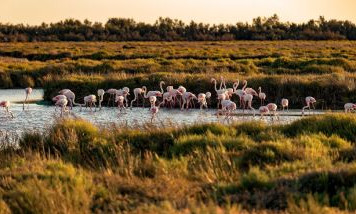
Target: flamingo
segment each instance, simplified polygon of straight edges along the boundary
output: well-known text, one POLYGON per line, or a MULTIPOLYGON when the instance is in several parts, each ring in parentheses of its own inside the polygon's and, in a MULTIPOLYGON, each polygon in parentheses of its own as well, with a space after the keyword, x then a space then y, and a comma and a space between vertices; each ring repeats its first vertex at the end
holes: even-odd
POLYGON ((146 86, 141 87, 144 89, 144 98, 146 98, 146 99, 152 96, 161 97, 163 96, 161 92, 159 91, 148 91, 147 93, 147 89, 146 86))
POLYGON ((64 95, 58 95, 52 98, 52 100, 56 103, 55 106, 55 112, 57 109, 57 107, 61 107, 61 105, 57 105, 57 102, 62 99, 63 99, 67 100, 67 104, 68 102, 67 97, 64 95))
POLYGON ((1 101, 0 103, 0 107, 3 107, 6 113, 10 114, 11 118, 14 118, 12 111, 9 110, 9 109, 11 105, 10 101, 1 101))
POLYGON ((263 116, 267 114, 269 114, 269 108, 266 106, 261 106, 260 105, 259 110, 261 117, 262 120, 263 118, 263 116))
POLYGON ((228 100, 224 100, 221 102, 222 108, 221 110, 218 110, 217 116, 218 116, 220 111, 223 113, 225 113, 225 119, 229 121, 233 117, 232 112, 236 110, 237 106, 236 108, 236 103, 232 102, 234 101, 228 100))
POLYGON ((60 99, 56 101, 55 106, 57 107, 61 107, 61 112, 60 116, 62 117, 64 112, 67 112, 68 111, 66 107, 67 107, 68 102, 67 98, 63 98, 65 99, 60 99))
POLYGON ((157 97, 155 96, 150 96, 149 99, 150 105, 151 103, 151 109, 154 105, 155 106, 157 99, 157 97))
POLYGON ((351 103, 347 103, 344 105, 345 113, 346 113, 350 112, 356 109, 356 104, 351 103))
POLYGON ((243 99, 244 91, 247 85, 247 82, 243 81, 245 82, 243 82, 244 84, 242 89, 237 89, 237 88, 239 84, 239 80, 238 79, 234 86, 235 91, 234 93, 239 96, 240 108, 242 107, 242 103, 243 99))
POLYGON ((120 112, 125 109, 125 107, 124 103, 125 97, 121 95, 116 95, 115 99, 115 103, 116 102, 118 103, 118 107, 120 111, 120 112))
MULTIPOLYGON (((118 90, 113 88, 109 88, 111 89, 108 89, 105 93, 109 94, 109 98, 107 104, 108 107, 110 102, 110 101, 114 96, 115 98, 115 94, 116 95, 118 90)), ((114 99, 112 100, 114 101, 114 99)), ((114 106, 114 102, 113 103, 114 106)))
MULTIPOLYGON (((144 94, 145 89, 143 88, 136 88, 132 91, 134 92, 134 96, 135 96, 133 100, 131 101, 130 105, 130 109, 132 109, 133 103, 135 101, 137 101, 137 107, 139 106, 139 102, 138 98, 140 94, 141 97, 143 93, 144 94)), ((144 102, 143 103, 144 105, 144 102)))
POLYGON ((217 83, 216 79, 212 78, 211 81, 212 82, 214 82, 214 88, 217 94, 218 100, 217 106, 218 110, 221 103, 222 100, 228 99, 229 96, 227 90, 224 88, 222 88, 223 78, 220 79, 222 79, 222 83, 221 83, 219 91, 217 88, 217 83))
POLYGON ((197 99, 196 95, 190 92, 184 92, 182 95, 183 103, 181 107, 181 111, 182 110, 184 109, 184 105, 186 105, 186 109, 190 108, 189 107, 190 102, 195 99, 197 100, 197 99))
POLYGON ((229 99, 231 98, 235 90, 235 86, 237 89, 236 83, 233 84, 233 88, 226 88, 226 83, 224 78, 222 78, 223 88, 224 89, 225 89, 229 99))
POLYGON ((200 108, 202 111, 203 107, 208 108, 207 102, 207 98, 208 100, 211 96, 211 93, 209 92, 204 93, 206 94, 202 93, 199 93, 198 96, 198 103, 200 103, 200 108))
POLYGON ((279 118, 277 112, 277 108, 278 108, 276 104, 274 103, 270 103, 266 105, 269 110, 271 117, 273 121, 273 117, 271 116, 273 115, 275 118, 277 115, 278 120, 279 118), (272 115, 271 114, 272 113, 272 115))
POLYGON ((173 105, 175 106, 176 105, 177 97, 178 96, 182 96, 182 93, 186 92, 186 89, 182 86, 181 85, 178 89, 174 89, 173 86, 167 86, 167 92, 169 92, 172 97, 173 101, 173 105))
POLYGON ((179 98, 179 104, 181 108, 183 96, 183 93, 187 92, 187 90, 184 86, 180 85, 177 90, 181 93, 181 96, 179 98))
POLYGON ((129 92, 129 88, 125 87, 119 90, 116 90, 115 96, 115 100, 116 100, 116 96, 123 96, 125 101, 126 107, 128 107, 128 101, 127 96, 130 95, 129 92))
POLYGON ((258 91, 258 97, 259 97, 261 101, 261 105, 263 105, 266 98, 266 94, 262 92, 261 91, 261 87, 259 87, 258 89, 259 93, 258 91))
MULTIPOLYGON (((250 88, 246 88, 246 86, 244 90, 247 94, 250 94, 254 96, 257 96, 258 98, 258 94, 254 89, 250 88)), ((247 87, 247 80, 244 80, 244 83, 247 87)))
POLYGON ((222 84, 221 82, 220 89, 217 89, 217 83, 216 79, 212 78, 211 77, 211 82, 214 82, 214 88, 217 94, 221 94, 226 92, 226 89, 224 88, 222 88, 222 84))
MULTIPOLYGON (((84 104, 86 108, 89 106, 91 112, 92 110, 92 105, 94 105, 95 109, 96 112, 96 103, 95 105, 96 101, 97 103, 96 96, 92 94, 92 95, 85 96, 84 99, 84 104)), ((82 108, 82 105, 81 106, 82 108)))
POLYGON ((103 101, 103 97, 105 93, 106 92, 102 89, 99 89, 97 92, 99 100, 99 105, 98 103, 99 107, 99 109, 100 111, 102 107, 101 104, 103 101))
MULTIPOLYGON (((25 90, 26 95, 23 105, 23 110, 25 110, 25 105, 29 96, 32 92, 33 91, 31 87, 29 87, 25 88, 25 90)), ((29 107, 29 102, 28 104, 28 109, 29 107)))
POLYGON ((73 105, 81 105, 77 103, 75 103, 75 96, 74 92, 70 91, 72 90, 66 89, 64 89, 59 92, 59 93, 66 96, 69 103, 71 107, 72 110, 73 105))
POLYGON ((288 108, 287 109, 288 112, 289 103, 288 99, 284 98, 281 100, 282 111, 283 110, 284 112, 284 108, 288 108))
POLYGON ((173 103, 172 103, 173 101, 173 97, 170 92, 166 92, 163 94, 163 98, 162 105, 164 106, 169 104, 172 109, 173 103))
POLYGON ((305 98, 306 104, 307 105, 302 108, 302 115, 304 115, 304 110, 305 108, 309 108, 309 115, 311 110, 310 105, 312 105, 314 110, 315 110, 315 106, 314 103, 316 103, 316 99, 313 97, 309 96, 305 98))
POLYGON ((255 110, 252 106, 253 95, 249 94, 245 92, 244 91, 243 100, 243 114, 245 109, 246 109, 246 105, 247 103, 247 108, 251 109, 252 111, 253 109, 253 116, 255 116, 255 110))
POLYGON ((150 110, 151 114, 151 122, 152 124, 153 120, 156 116, 156 115, 159 111, 159 106, 161 105, 157 106, 153 105, 155 106, 151 106, 150 110))

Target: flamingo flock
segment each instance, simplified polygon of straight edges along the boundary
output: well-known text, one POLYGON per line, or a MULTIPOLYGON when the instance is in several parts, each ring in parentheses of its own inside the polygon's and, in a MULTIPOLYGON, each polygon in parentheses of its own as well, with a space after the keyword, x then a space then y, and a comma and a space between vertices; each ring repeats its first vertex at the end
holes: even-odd
MULTIPOLYGON (((127 86, 120 89, 111 88, 107 90, 101 89, 97 90, 97 96, 93 94, 83 97, 83 104, 75 102, 75 93, 69 89, 61 89, 56 96, 52 99, 55 105, 55 111, 60 107, 60 117, 66 113, 70 113, 74 106, 79 106, 81 112, 83 107, 87 108, 91 111, 97 111, 97 107, 101 111, 105 93, 108 97, 107 106, 115 106, 115 103, 120 112, 125 111, 129 106, 131 110, 135 102, 138 108, 140 105, 145 106, 145 101, 147 98, 150 104, 151 121, 153 121, 158 113, 161 107, 171 108, 178 107, 182 110, 186 110, 191 108, 195 108, 195 104, 198 103, 201 110, 210 108, 207 106, 212 96, 212 92, 203 92, 196 95, 181 85, 177 88, 170 85, 166 86, 166 92, 163 88, 165 81, 159 81, 159 90, 147 90, 146 86, 133 89, 134 98, 129 102, 130 89, 127 86)), ((232 88, 227 88, 225 79, 221 76, 218 89, 218 81, 212 77, 211 82, 214 86, 217 102, 217 116, 224 115, 225 119, 229 120, 233 118, 234 112, 237 108, 241 108, 244 115, 246 110, 250 110, 255 117, 256 111, 252 105, 254 96, 261 101, 258 110, 262 120, 268 114, 272 119, 276 118, 279 119, 278 108, 277 104, 273 103, 265 103, 267 96, 263 91, 261 87, 258 87, 258 92, 252 88, 247 86, 248 82, 245 80, 242 81, 242 88, 238 89, 240 82, 239 80, 233 83, 232 88), (238 103, 232 101, 233 96, 237 96, 238 103)), ((316 98, 309 96, 305 98, 305 105, 302 109, 302 115, 304 115, 307 108, 310 115, 312 109, 315 109, 316 98)), ((11 105, 9 101, 0 101, 0 107, 3 107, 8 115, 13 118, 13 114, 9 109, 11 105)), ((32 88, 29 87, 25 89, 25 98, 23 104, 24 111, 26 103, 29 110, 28 99, 32 92, 32 88)), ((356 104, 350 103, 346 103, 344 107, 346 113, 351 112, 356 110, 356 104)), ((280 104, 282 111, 288 110, 289 102, 287 98, 282 98, 280 104)))
MULTIPOLYGON (((177 88, 170 85, 166 86, 166 92, 164 89, 165 81, 159 81, 159 90, 148 90, 146 86, 133 89, 134 98, 129 103, 128 98, 130 90, 127 86, 120 89, 116 89, 112 88, 107 90, 101 89, 97 90, 98 99, 92 94, 84 97, 84 104, 75 103, 75 95, 70 89, 62 89, 59 93, 53 100, 56 106, 61 107, 61 115, 70 110, 65 106, 69 104, 71 110, 74 105, 80 106, 81 111, 84 106, 92 111, 96 111, 96 102, 98 102, 98 107, 101 111, 105 93, 108 97, 107 106, 115 106, 115 103, 120 112, 124 111, 130 106, 131 111, 134 104, 138 107, 145 107, 145 100, 148 100, 150 104, 151 121, 153 122, 161 107, 171 108, 178 107, 182 110, 186 110, 191 108, 195 108, 195 104, 198 103, 201 110, 208 109, 208 102, 212 97, 212 92, 203 92, 196 95, 181 85, 177 88)), ((210 82, 214 85, 217 101, 217 116, 224 115, 227 120, 232 119, 234 114, 238 107, 242 109, 244 114, 246 110, 251 110, 255 116, 256 111, 252 106, 253 98, 258 97, 262 106, 258 109, 262 119, 264 116, 269 115, 273 118, 279 118, 277 112, 278 108, 276 103, 269 103, 265 106, 266 93, 262 92, 262 88, 258 87, 258 93, 252 88, 247 86, 248 83, 245 79, 242 83, 242 88, 238 89, 240 81, 235 81, 230 89, 226 85, 225 78, 221 77, 219 87, 216 79, 212 78, 210 82), (234 95, 238 97, 239 102, 238 106, 232 99, 234 95)), ((310 112, 316 101, 313 97, 306 97, 306 106, 303 107, 302 112, 304 115, 304 110, 308 108, 310 112)), ((288 108, 289 103, 288 99, 284 98, 281 101, 281 106, 283 111, 288 108)))

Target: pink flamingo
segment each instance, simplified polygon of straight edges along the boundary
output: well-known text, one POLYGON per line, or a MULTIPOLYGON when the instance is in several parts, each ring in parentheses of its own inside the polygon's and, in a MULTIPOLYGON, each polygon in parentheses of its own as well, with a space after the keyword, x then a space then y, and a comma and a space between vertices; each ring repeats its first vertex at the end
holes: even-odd
MULTIPOLYGON (((26 88, 25 89, 26 96, 25 99, 23 103, 23 110, 25 110, 25 105, 27 101, 30 94, 32 93, 33 89, 31 87, 28 87, 26 88)), ((28 109, 29 107, 29 102, 28 104, 28 109)))
MULTIPOLYGON (((95 103, 97 102, 96 97, 95 95, 87 95, 89 96, 85 96, 84 99, 84 106, 87 108, 89 105, 90 111, 92 111, 92 107, 94 104, 95 110, 96 112, 96 105, 95 103)), ((82 108, 82 105, 81 106, 82 108)))
POLYGON ((11 106, 10 101, 1 101, 0 103, 0 107, 3 107, 6 113, 10 114, 11 118, 14 118, 13 113, 9 110, 10 106, 11 106))
POLYGON ((230 100, 224 100, 221 102, 222 108, 221 110, 218 110, 217 116, 219 116, 220 112, 225 113, 225 119, 229 121, 231 119, 233 119, 233 114, 231 113, 237 109, 236 105, 237 104, 230 100))
POLYGON ((150 96, 149 99, 149 103, 150 101, 151 108, 155 106, 156 105, 157 97, 155 96, 150 96))
POLYGON ((127 96, 130 95, 129 92, 129 88, 125 87, 123 89, 117 90, 116 91, 116 92, 115 96, 123 96, 125 101, 126 107, 128 107, 128 100, 127 96))
POLYGON ((270 115, 272 119, 272 121, 274 117, 277 117, 278 120, 279 118, 279 117, 277 113, 277 108, 278 108, 276 104, 274 103, 270 103, 266 105, 269 110, 270 114, 270 115), (274 116, 273 118, 272 115, 274 116))
POLYGON ((102 89, 99 89, 97 92, 99 100, 99 105, 98 103, 99 109, 100 111, 102 109, 102 105, 101 104, 103 101, 103 97, 105 93, 106 92, 102 89))
POLYGON ((243 114, 247 104, 247 108, 251 109, 252 111, 253 109, 253 116, 255 116, 255 110, 252 106, 253 95, 249 94, 245 92, 244 91, 243 100, 243 114))
POLYGON ((236 87, 237 89, 236 83, 233 84, 233 88, 226 88, 226 83, 224 78, 222 77, 223 90, 224 89, 225 89, 228 96, 228 98, 229 100, 232 96, 235 90, 236 87))
POLYGON ((196 95, 190 92, 184 92, 182 96, 183 102, 182 107, 181 105, 181 110, 185 109, 184 108, 184 105, 186 105, 186 109, 189 109, 189 103, 190 105, 192 101, 193 102, 194 99, 198 100, 197 99, 196 95))
POLYGON ((120 112, 126 108, 124 104, 125 98, 124 96, 120 95, 116 95, 115 99, 115 103, 116 102, 118 103, 118 107, 120 111, 120 112))
POLYGON ((240 108, 241 108, 243 103, 243 99, 244 91, 247 85, 247 82, 245 81, 243 82, 244 84, 242 89, 237 89, 237 88, 239 84, 239 80, 238 79, 234 86, 235 91, 234 93, 239 96, 240 108))
POLYGON ((141 87, 144 89, 144 98, 146 98, 146 99, 152 96, 161 97, 164 95, 159 91, 148 91, 147 93, 147 89, 146 86, 141 87))
POLYGON ((152 106, 151 106, 150 110, 151 114, 151 123, 152 123, 154 119, 155 119, 157 114, 159 111, 159 106, 154 106, 156 105, 152 106))
MULTIPOLYGON (((60 100, 63 99, 67 100, 67 102, 68 102, 67 98, 65 95, 58 95, 52 98, 53 102, 58 103, 56 102, 60 100)), ((55 112, 57 109, 57 107, 62 107, 60 106, 55 104, 55 112)))
MULTIPOLYGON (((138 101, 139 96, 143 96, 143 95, 145 91, 145 89, 143 88, 136 88, 133 90, 134 94, 134 99, 131 101, 130 105, 130 109, 132 109, 133 103, 135 101, 137 101, 137 108, 139 105, 139 99, 138 101)), ((143 104, 144 106, 144 101, 143 104)), ((144 97, 143 98, 144 100, 144 97)))
POLYGON ((180 86, 180 88, 176 89, 173 88, 173 86, 167 86, 167 92, 169 92, 172 97, 173 101, 173 106, 175 106, 177 101, 177 97, 179 96, 181 97, 182 95, 182 91, 183 93, 187 91, 186 90, 183 86, 180 86))
POLYGON ((289 111, 288 107, 289 109, 289 103, 288 99, 284 98, 281 100, 282 111, 283 109, 283 112, 286 107, 288 112, 289 111))
POLYGON ((64 95, 58 95, 52 98, 52 99, 55 103, 55 112, 58 106, 59 107, 61 108, 61 112, 60 116, 62 117, 64 112, 68 111, 67 110, 66 108, 68 103, 67 97, 64 95))
MULTIPOLYGON (((250 94, 254 96, 257 96, 258 98, 258 94, 254 89, 250 88, 246 88, 246 86, 244 90, 247 94, 250 94)), ((247 80, 244 80, 244 83, 247 87, 247 80)))
POLYGON ((259 87, 258 89, 259 93, 258 91, 258 96, 261 101, 261 105, 264 105, 264 102, 266 98, 266 94, 262 92, 261 91, 261 87, 259 87))
POLYGON ((170 105, 171 109, 173 106, 173 101, 174 103, 173 97, 170 92, 166 92, 163 94, 163 98, 162 105, 164 106, 168 105, 166 106, 170 105))
POLYGON ((202 111, 203 107, 208 108, 207 102, 207 98, 208 100, 211 96, 211 93, 209 92, 204 93, 206 94, 202 93, 199 93, 198 96, 198 103, 200 103, 200 108, 202 111))
POLYGON ((356 109, 356 104, 351 103, 347 103, 344 105, 345 113, 346 113, 350 112, 356 109))
POLYGON ((316 99, 313 97, 309 96, 305 98, 306 104, 307 105, 302 108, 302 115, 304 115, 304 112, 305 108, 309 108, 309 115, 311 110, 310 105, 312 105, 314 110, 315 110, 315 106, 314 103, 316 103, 316 99))
POLYGON ((113 99, 113 107, 114 105, 114 98, 116 95, 118 90, 113 88, 109 88, 111 89, 108 89, 105 93, 109 94, 109 98, 107 104, 107 105, 109 108, 110 100, 113 99))
POLYGON ((66 96, 69 103, 71 107, 72 110, 73 105, 81 105, 75 102, 75 96, 74 92, 70 91, 72 90, 66 89, 64 89, 59 92, 59 93, 66 96))
POLYGON ((261 106, 260 105, 259 110, 261 117, 262 120, 264 115, 265 117, 265 115, 268 114, 269 114, 269 108, 266 106, 261 106))

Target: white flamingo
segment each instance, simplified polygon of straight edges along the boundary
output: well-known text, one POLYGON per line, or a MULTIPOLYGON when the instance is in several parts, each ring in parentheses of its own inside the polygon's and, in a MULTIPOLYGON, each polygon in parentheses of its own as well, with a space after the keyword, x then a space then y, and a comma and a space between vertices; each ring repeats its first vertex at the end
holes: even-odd
POLYGON ((284 98, 281 100, 282 111, 283 109, 283 112, 286 107, 288 112, 289 110, 289 103, 288 99, 284 98))
POLYGON ((261 101, 261 106, 264 105, 265 100, 266 98, 266 94, 262 92, 261 91, 261 87, 259 87, 258 89, 259 93, 258 91, 258 96, 261 101))
MULTIPOLYGON (((137 108, 139 105, 139 96, 143 96, 143 95, 145 91, 145 89, 143 88, 135 88, 133 91, 134 95, 134 99, 131 101, 130 105, 130 109, 132 109, 133 103, 135 101, 137 101, 137 108)), ((144 100, 143 101, 143 106, 144 104, 144 100)), ((144 99, 144 97, 142 98, 144 99)))
POLYGON ((313 108, 315 111, 315 107, 314 103, 316 103, 316 99, 313 97, 309 96, 305 98, 306 104, 307 105, 302 108, 302 115, 304 115, 304 112, 305 108, 309 108, 309 114, 312 112, 310 112, 311 110, 311 106, 310 108, 311 104, 313 108))
POLYGON ((9 109, 11 105, 10 101, 1 101, 0 103, 0 107, 3 107, 6 113, 7 113, 12 117, 10 118, 14 118, 12 111, 9 110, 9 109))
POLYGON ((99 89, 97 92, 99 100, 98 102, 99 102, 98 106, 99 108, 100 111, 102 109, 102 105, 101 104, 103 101, 103 97, 105 93, 106 92, 102 89, 99 89))
MULTIPOLYGON (((27 101, 29 96, 32 92, 33 91, 31 87, 27 87, 29 88, 25 88, 25 91, 26 95, 25 99, 23 103, 23 110, 25 110, 25 105, 27 101)), ((29 102, 28 104, 28 109, 29 107, 29 102)))
POLYGON ((353 111, 356 109, 356 104, 352 103, 347 103, 344 105, 345 113, 347 113, 353 111))

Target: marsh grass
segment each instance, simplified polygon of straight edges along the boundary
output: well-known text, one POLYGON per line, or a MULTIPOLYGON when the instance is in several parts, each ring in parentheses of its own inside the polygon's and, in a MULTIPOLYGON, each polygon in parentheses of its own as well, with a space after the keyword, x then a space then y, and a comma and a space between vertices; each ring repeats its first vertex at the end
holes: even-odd
POLYGON ((99 128, 83 120, 62 120, 43 133, 27 133, 22 136, 17 147, 7 147, 1 151, 0 162, 0 207, 3 212, 31 213, 45 213, 50 210, 56 213, 100 213, 104 212, 151 213, 176 213, 197 212, 210 213, 223 212, 238 213, 250 211, 265 213, 277 211, 294 213, 303 212, 323 212, 330 213, 355 210, 355 182, 356 170, 354 161, 354 130, 352 125, 356 119, 354 115, 329 114, 305 118, 288 125, 270 126, 260 123, 235 124, 228 126, 217 124, 206 124, 175 128, 171 127, 163 128, 146 126, 138 127, 117 127, 99 128))

